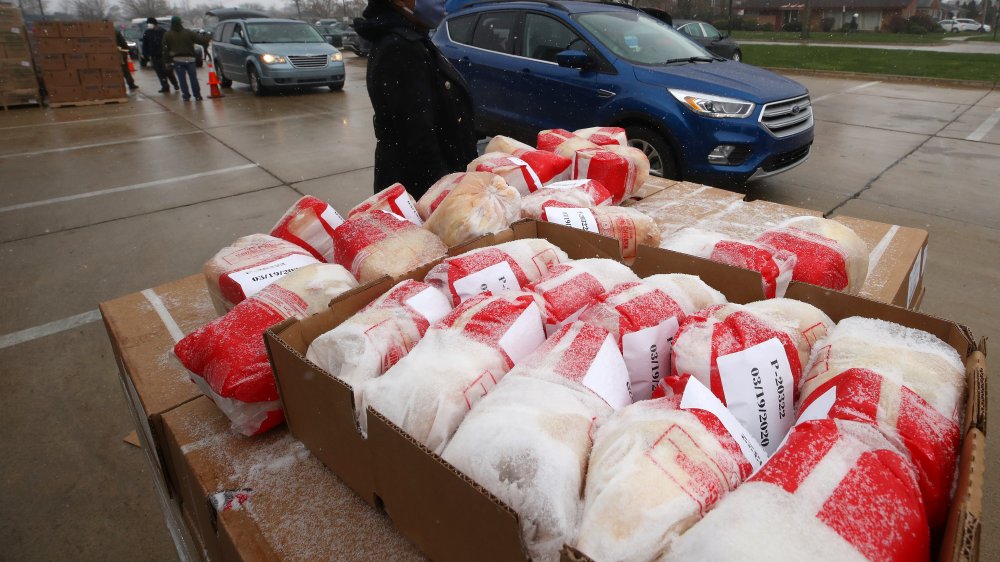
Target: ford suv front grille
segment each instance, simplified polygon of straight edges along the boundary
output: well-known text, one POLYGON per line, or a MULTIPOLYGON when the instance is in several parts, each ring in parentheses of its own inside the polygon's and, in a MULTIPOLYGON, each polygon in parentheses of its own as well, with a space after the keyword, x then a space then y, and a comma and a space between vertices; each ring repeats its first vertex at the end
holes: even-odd
POLYGON ((295 68, 305 68, 310 69, 323 68, 327 67, 328 55, 308 55, 304 56, 300 55, 292 55, 287 57, 289 61, 295 68))
POLYGON ((778 138, 788 137, 807 130, 813 126, 813 114, 808 94, 800 97, 765 104, 761 113, 760 122, 772 135, 778 138))

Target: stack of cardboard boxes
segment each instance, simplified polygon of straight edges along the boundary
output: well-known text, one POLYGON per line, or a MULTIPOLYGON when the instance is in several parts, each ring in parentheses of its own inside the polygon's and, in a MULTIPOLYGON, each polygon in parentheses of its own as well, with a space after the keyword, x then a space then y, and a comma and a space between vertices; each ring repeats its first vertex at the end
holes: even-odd
POLYGON ((16 6, 0 3, 0 104, 5 108, 12 106, 39 103, 38 83, 28 43, 21 12, 16 6))
POLYGON ((34 34, 37 45, 38 60, 44 86, 47 92, 50 105, 54 107, 92 102, 126 101, 126 92, 121 68, 122 54, 115 41, 114 28, 110 22, 37 22, 34 27, 34 34))

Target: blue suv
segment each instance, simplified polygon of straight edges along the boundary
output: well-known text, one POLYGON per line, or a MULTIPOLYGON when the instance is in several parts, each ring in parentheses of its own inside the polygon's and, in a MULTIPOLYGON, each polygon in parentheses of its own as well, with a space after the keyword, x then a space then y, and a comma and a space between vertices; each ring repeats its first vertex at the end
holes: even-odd
POLYGON ((483 135, 504 134, 533 144, 538 130, 557 128, 574 129, 602 125, 625 127, 631 143, 649 155, 652 171, 658 175, 720 185, 740 184, 788 170, 807 160, 813 139, 814 120, 807 88, 796 82, 762 69, 716 57, 669 26, 633 8, 617 3, 545 0, 503 0, 472 3, 456 10, 437 31, 432 40, 469 83, 475 106, 476 127, 483 135))

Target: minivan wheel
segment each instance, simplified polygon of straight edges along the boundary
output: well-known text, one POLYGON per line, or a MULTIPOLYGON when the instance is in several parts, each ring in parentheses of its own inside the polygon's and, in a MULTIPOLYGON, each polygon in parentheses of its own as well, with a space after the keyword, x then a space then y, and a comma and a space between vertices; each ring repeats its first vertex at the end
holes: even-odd
POLYGON ((625 127, 630 145, 643 151, 649 160, 651 175, 672 179, 678 179, 677 166, 673 152, 668 142, 658 133, 649 128, 642 126, 625 127))
POLYGON ((248 66, 248 77, 251 90, 255 95, 262 96, 267 92, 261 81, 258 72, 254 66, 248 66))
POLYGON ((219 66, 212 67, 216 70, 218 81, 219 79, 219 85, 224 88, 231 88, 233 82, 224 76, 223 69, 219 66))

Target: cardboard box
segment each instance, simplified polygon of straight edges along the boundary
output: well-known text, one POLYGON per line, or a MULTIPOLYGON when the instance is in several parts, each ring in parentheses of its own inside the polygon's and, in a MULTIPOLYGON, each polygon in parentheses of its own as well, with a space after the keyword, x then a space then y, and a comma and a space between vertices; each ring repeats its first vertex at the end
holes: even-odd
POLYGON ((78 71, 84 69, 89 68, 89 64, 88 55, 81 53, 70 53, 63 55, 65 69, 73 71, 78 71))
POLYGON ((64 103, 80 101, 83 99, 83 92, 81 86, 76 85, 74 86, 46 86, 46 90, 48 94, 49 101, 53 103, 64 103))
POLYGON ((61 37, 61 26, 60 22, 54 21, 38 21, 33 24, 32 31, 35 37, 40 38, 56 38, 61 37))
POLYGON ((99 70, 102 86, 108 89, 117 89, 120 87, 124 90, 124 79, 120 70, 116 69, 114 70, 99 70))
POLYGON ((124 98, 127 96, 124 85, 118 85, 117 87, 104 85, 102 86, 99 99, 106 100, 124 98))
POLYGON ((118 47, 113 35, 112 37, 79 37, 74 40, 77 52, 88 54, 116 54, 120 55, 121 52, 118 47))
POLYGON ((43 81, 47 89, 69 86, 80 86, 79 77, 76 70, 62 70, 60 71, 44 71, 42 74, 43 81))
POLYGON ((43 71, 58 71, 66 69, 64 55, 59 54, 51 55, 39 55, 38 59, 39 63, 39 68, 43 71))
POLYGON ((5 44, 20 44, 26 42, 25 30, 22 23, 18 22, 0 26, 0 43, 5 44))
POLYGON ((59 36, 67 38, 78 38, 82 37, 82 27, 80 22, 59 22, 59 36))
POLYGON ((81 69, 77 71, 79 82, 82 86, 95 86, 99 88, 102 86, 102 74, 100 70, 96 69, 81 69))
POLYGON ((31 50, 27 42, 17 44, 11 43, 0 45, 4 53, 4 58, 12 58, 22 60, 31 60, 32 56, 31 50))
POLYGON ((96 69, 108 71, 112 70, 117 71, 121 76, 121 63, 122 59, 120 54, 114 53, 101 53, 97 54, 85 54, 87 67, 92 69, 96 69))
POLYGON ((76 52, 75 51, 73 40, 67 38, 43 37, 36 40, 39 55, 62 55, 76 52))
POLYGON ((870 252, 870 261, 868 277, 859 294, 862 296, 916 310, 916 299, 922 287, 923 277, 926 266, 928 234, 925 230, 880 223, 844 216, 832 217, 855 231, 868 245, 870 252))
POLYGON ((83 93, 82 100, 87 101, 94 101, 104 99, 103 86, 99 83, 97 84, 85 85, 81 85, 82 95, 83 93))
POLYGON ((96 38, 102 38, 115 41, 115 31, 112 22, 96 21, 88 21, 86 22, 79 22, 81 37, 96 38))
POLYGON ((40 96, 37 88, 31 89, 19 90, 0 92, 0 99, 5 107, 23 105, 36 105, 40 103, 40 96))

